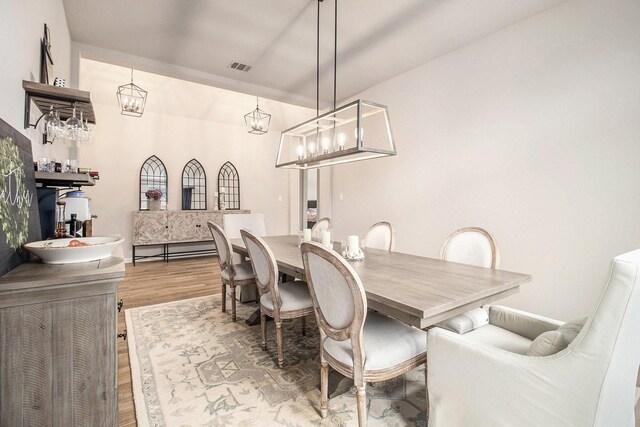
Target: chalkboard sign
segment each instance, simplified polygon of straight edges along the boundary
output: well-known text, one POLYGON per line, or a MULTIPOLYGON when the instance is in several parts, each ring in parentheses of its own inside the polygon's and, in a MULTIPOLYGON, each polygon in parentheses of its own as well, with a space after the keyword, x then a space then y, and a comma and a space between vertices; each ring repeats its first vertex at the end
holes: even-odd
POLYGON ((0 268, 0 277, 27 259, 28 255, 23 245, 28 242, 39 240, 40 236, 39 216, 31 145, 31 141, 0 118, 0 268))

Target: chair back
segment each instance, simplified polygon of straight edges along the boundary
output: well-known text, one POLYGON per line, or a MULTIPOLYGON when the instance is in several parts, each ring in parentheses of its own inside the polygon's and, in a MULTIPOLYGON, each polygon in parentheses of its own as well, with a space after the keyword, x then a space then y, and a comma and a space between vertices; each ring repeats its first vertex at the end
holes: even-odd
POLYGON ((614 257, 607 286, 594 312, 581 331, 569 346, 569 353, 573 353, 572 364, 584 372, 580 379, 581 384, 574 384, 575 389, 581 393, 591 390, 598 392, 597 401, 590 401, 588 407, 594 408, 596 426, 611 426, 634 425, 634 415, 636 382, 640 357, 640 287, 640 249, 614 257))
POLYGON ((233 269, 232 254, 231 245, 229 240, 220 226, 208 220, 207 224, 209 228, 213 238, 219 258, 219 262, 221 271, 227 268, 233 269))
POLYGON ((265 242, 260 237, 248 230, 243 229, 239 231, 249 255, 251 264, 255 275, 257 287, 260 295, 271 292, 276 312, 281 307, 282 303, 278 288, 278 269, 276 260, 271 250, 265 242))
POLYGON ((308 242, 301 245, 302 256, 307 282, 312 299, 318 324, 322 333, 335 340, 341 341, 351 339, 355 366, 364 366, 360 362, 364 361, 364 351, 362 343, 362 330, 366 316, 367 304, 365 292, 359 277, 353 268, 333 250, 329 250, 314 242, 308 242))
POLYGON ((321 235, 321 232, 324 231, 328 230, 331 226, 331 219, 327 217, 326 217, 319 219, 313 226, 311 230, 313 236, 318 237, 318 239, 321 235))
POLYGON ((241 238, 240 229, 246 229, 250 231, 254 234, 261 237, 266 235, 266 231, 264 219, 264 215, 260 213, 253 214, 226 214, 223 216, 224 230, 229 239, 241 238))
POLYGON ((390 251, 393 251, 395 247, 395 230, 391 223, 383 221, 372 225, 366 233, 364 237, 365 247, 390 251))
POLYGON ((440 249, 439 259, 443 260, 467 264, 490 268, 498 268, 499 262, 499 254, 495 239, 487 230, 479 227, 466 227, 457 230, 447 237, 440 249))

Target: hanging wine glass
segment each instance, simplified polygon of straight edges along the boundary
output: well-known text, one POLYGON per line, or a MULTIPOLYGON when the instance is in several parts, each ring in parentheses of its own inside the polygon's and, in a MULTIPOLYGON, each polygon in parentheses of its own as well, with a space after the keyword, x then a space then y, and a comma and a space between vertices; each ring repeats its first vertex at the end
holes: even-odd
POLYGON ((76 116, 76 108, 74 105, 73 110, 73 116, 66 120, 65 124, 66 128, 66 142, 72 145, 77 145, 81 141, 82 127, 82 123, 76 116))
POLYGON ((83 113, 81 110, 81 118, 80 118, 82 125, 82 135, 81 142, 84 144, 91 144, 93 140, 93 134, 92 130, 88 127, 88 119, 83 120, 83 113))
POLYGON ((55 138, 61 134, 62 130, 62 124, 59 118, 57 110, 55 112, 52 104, 48 113, 44 118, 45 131, 48 140, 52 142, 55 138))

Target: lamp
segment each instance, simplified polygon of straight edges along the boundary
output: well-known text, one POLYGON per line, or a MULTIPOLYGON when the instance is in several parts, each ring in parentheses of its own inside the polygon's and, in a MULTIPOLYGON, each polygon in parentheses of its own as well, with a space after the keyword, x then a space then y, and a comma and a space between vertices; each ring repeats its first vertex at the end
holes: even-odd
POLYGON ((316 85, 317 99, 317 116, 282 132, 276 160, 276 168, 308 169, 395 155, 397 154, 388 114, 387 107, 376 103, 359 99, 336 108, 337 44, 337 0, 335 0, 334 37, 334 75, 333 110, 321 115, 319 113, 319 29, 320 3, 324 0, 318 0, 317 53, 316 85))
POLYGON ((248 132, 252 134, 264 134, 268 132, 269 127, 270 123, 271 115, 259 109, 258 99, 256 96, 256 109, 244 115, 245 123, 247 127, 248 132))
POLYGON ((133 69, 131 69, 131 83, 119 86, 116 93, 121 110, 121 114, 136 117, 141 117, 144 111, 148 92, 133 83, 133 69))

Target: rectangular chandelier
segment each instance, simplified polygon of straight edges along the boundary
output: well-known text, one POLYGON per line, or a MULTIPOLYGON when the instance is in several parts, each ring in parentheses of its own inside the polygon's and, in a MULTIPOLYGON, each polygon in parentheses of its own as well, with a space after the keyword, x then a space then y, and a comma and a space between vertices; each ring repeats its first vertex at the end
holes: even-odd
POLYGON ((276 162, 276 168, 307 169, 316 168, 381 157, 392 156, 397 154, 386 106, 363 100, 357 100, 282 132, 276 162))

